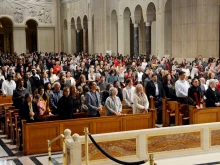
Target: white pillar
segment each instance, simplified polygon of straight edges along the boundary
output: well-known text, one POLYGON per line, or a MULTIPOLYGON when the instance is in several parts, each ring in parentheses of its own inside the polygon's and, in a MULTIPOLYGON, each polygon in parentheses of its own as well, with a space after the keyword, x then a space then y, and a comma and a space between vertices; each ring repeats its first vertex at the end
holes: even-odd
POLYGON ((14 52, 18 53, 16 54, 26 53, 26 36, 25 27, 14 27, 13 30, 13 36, 14 48, 14 52))
POLYGON ((67 22, 67 50, 69 50, 65 53, 71 54, 72 52, 72 47, 71 34, 71 22, 67 22))
POLYGON ((165 54, 164 49, 164 13, 163 11, 159 11, 155 14, 157 15, 156 18, 156 53, 157 51, 156 55, 160 57, 161 57, 165 54))
POLYGON ((75 25, 71 25, 71 53, 73 53, 73 54, 77 52, 76 47, 76 32, 75 25))
POLYGON ((92 19, 91 17, 88 21, 88 37, 89 47, 89 51, 87 52, 92 53, 94 53, 93 43, 94 45, 93 40, 94 42, 93 37, 94 35, 93 34, 92 19))
MULTIPOLYGON (((118 19, 118 53, 124 55, 125 55, 124 52, 124 43, 125 45, 124 38, 124 33, 125 35, 124 28, 124 21, 122 16, 119 16, 118 19)), ((128 35, 127 33, 126 35, 128 35)))
POLYGON ((124 16, 123 24, 124 26, 123 31, 125 35, 124 36, 124 54, 123 54, 124 56, 129 55, 130 55, 130 41, 131 43, 130 38, 130 17, 126 17, 126 19, 124 16))

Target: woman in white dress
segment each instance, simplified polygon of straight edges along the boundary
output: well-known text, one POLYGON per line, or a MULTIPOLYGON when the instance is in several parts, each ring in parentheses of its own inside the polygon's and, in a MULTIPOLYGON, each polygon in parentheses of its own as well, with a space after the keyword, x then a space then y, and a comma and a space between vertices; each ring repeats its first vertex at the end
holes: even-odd
POLYGON ((137 86, 136 84, 136 89, 134 95, 133 110, 133 114, 147 113, 148 112, 149 104, 148 99, 144 91, 142 84, 138 84, 137 86))

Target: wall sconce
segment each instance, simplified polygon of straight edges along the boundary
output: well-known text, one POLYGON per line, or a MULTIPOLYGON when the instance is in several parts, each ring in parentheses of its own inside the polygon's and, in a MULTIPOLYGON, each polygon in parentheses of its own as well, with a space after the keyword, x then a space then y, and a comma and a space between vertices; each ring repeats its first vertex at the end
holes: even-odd
POLYGON ((28 25, 26 23, 25 28, 28 29, 28 25))

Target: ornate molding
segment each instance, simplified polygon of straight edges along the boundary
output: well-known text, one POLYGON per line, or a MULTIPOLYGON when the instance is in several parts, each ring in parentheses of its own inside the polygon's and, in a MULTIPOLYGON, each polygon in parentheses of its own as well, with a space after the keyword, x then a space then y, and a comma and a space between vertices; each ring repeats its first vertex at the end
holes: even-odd
POLYGON ((52 13, 54 0, 0 0, 1 5, 0 6, 0 15, 9 15, 13 17, 15 22, 17 23, 21 23, 28 17, 32 17, 38 20, 38 22, 45 24, 51 24, 52 22, 52 13))

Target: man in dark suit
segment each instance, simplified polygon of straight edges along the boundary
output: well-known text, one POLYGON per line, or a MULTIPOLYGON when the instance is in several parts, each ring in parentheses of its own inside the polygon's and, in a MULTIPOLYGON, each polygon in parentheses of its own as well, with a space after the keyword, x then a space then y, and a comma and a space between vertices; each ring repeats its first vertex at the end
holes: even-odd
POLYGON ((26 95, 25 93, 25 100, 21 105, 19 109, 19 115, 21 119, 22 120, 26 120, 28 122, 35 122, 37 121, 37 117, 39 113, 39 111, 36 103, 34 101, 33 103, 33 98, 32 94, 27 93, 26 95))
POLYGON ((149 101, 151 99, 149 98, 154 98, 155 102, 155 106, 157 109, 157 114, 158 124, 161 124, 162 122, 162 98, 165 98, 165 93, 162 85, 161 82, 157 81, 157 74, 153 74, 151 79, 147 84, 146 89, 146 93, 148 97, 149 101))
POLYGON ((96 82, 91 81, 89 84, 90 92, 87 92, 86 95, 86 103, 88 107, 88 117, 100 117, 100 111, 102 111, 102 108, 100 95, 96 90, 97 86, 96 82))

